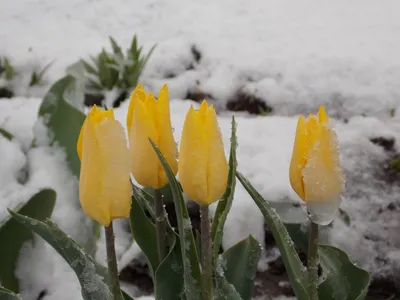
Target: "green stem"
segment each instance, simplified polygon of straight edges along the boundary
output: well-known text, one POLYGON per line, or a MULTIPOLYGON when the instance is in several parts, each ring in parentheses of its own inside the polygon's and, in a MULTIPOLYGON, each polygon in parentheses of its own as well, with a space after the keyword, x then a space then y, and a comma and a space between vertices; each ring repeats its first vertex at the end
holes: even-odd
POLYGON ((113 300, 123 300, 121 292, 120 287, 118 272, 116 255, 115 250, 115 239, 113 230, 113 226, 112 221, 109 226, 105 228, 106 247, 109 279, 110 288, 113 295, 113 300))
POLYGON ((162 195, 161 191, 159 189, 155 189, 155 208, 156 220, 155 218, 156 224, 157 246, 158 254, 160 263, 164 258, 165 256, 165 232, 164 211, 162 195))
POLYGON ((318 300, 318 288, 317 290, 318 276, 318 232, 319 230, 318 225, 311 221, 310 225, 309 234, 308 257, 308 261, 307 266, 308 272, 309 288, 310 300, 318 300))
POLYGON ((201 262, 202 270, 202 300, 212 300, 212 262, 211 235, 210 228, 209 209, 208 205, 200 205, 201 219, 201 250, 202 258, 201 262))

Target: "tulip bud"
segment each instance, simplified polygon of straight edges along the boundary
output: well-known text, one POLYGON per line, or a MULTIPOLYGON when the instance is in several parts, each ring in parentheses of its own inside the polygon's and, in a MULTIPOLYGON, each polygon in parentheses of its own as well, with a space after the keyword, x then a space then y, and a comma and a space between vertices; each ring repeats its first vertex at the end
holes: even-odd
POLYGON ((298 121, 295 140, 290 167, 290 182, 293 189, 307 205, 311 220, 315 223, 322 225, 326 225, 333 221, 342 200, 340 195, 344 185, 344 176, 340 167, 338 143, 336 134, 328 125, 328 117, 323 106, 321 106, 318 115, 310 115, 307 119, 301 115, 298 121))
POLYGON ((227 184, 228 171, 229 167, 225 156, 221 133, 218 126, 216 113, 212 105, 208 106, 207 102, 204 100, 197 112, 192 106, 188 112, 184 124, 180 148, 179 165, 179 178, 183 189, 190 199, 202 205, 208 205, 218 200, 225 192, 227 184))
POLYGON ((149 140, 149 137, 157 146, 166 159, 172 171, 176 175, 178 169, 177 162, 178 150, 173 136, 170 115, 170 111, 168 93, 168 89, 165 84, 159 92, 158 102, 152 94, 145 91, 142 85, 139 84, 136 89, 132 93, 128 110, 127 123, 132 161, 132 173, 137 182, 143 186, 158 189, 166 185, 168 180, 164 170, 149 140))
POLYGON ((130 167, 130 158, 124 130, 120 123, 114 119, 114 115, 113 110, 103 110, 94 105, 88 114, 81 129, 77 145, 77 151, 81 164, 79 188, 79 196, 81 205, 84 212, 90 217, 94 219, 103 225, 108 226, 113 219, 128 217, 130 212, 131 200, 130 167))

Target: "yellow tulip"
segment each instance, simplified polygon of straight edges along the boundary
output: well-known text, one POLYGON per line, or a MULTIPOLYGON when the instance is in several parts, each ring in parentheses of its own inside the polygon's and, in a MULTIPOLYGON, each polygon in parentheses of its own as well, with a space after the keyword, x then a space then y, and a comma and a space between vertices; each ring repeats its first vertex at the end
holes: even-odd
POLYGON ((172 131, 168 93, 168 89, 165 84, 159 92, 158 102, 151 93, 147 93, 142 85, 139 84, 133 92, 131 96, 127 117, 127 125, 129 137, 132 161, 132 173, 137 182, 143 186, 159 189, 167 184, 168 180, 164 170, 149 140, 149 138, 158 146, 160 151, 165 157, 172 171, 176 175, 178 168, 177 158, 178 154, 177 148, 172 131))
POLYGON ((79 196, 81 205, 83 210, 87 215, 105 226, 109 226, 110 222, 114 219, 128 217, 130 212, 131 200, 130 167, 130 157, 124 130, 120 123, 114 119, 114 114, 112 110, 105 110, 100 109, 95 105, 91 109, 86 118, 81 129, 77 145, 77 151, 81 164, 79 188, 79 196))
POLYGON ((221 133, 217 122, 217 118, 213 105, 208 106, 207 102, 204 100, 197 112, 192 106, 188 112, 184 124, 180 148, 179 165, 179 178, 183 189, 190 199, 202 205, 208 205, 220 199, 226 189, 228 172, 229 167, 225 156, 221 133))
POLYGON ((338 143, 336 133, 329 127, 328 123, 329 119, 323 106, 321 106, 317 115, 310 114, 307 119, 301 115, 298 121, 294 145, 290 167, 290 183, 295 192, 306 202, 311 213, 315 215, 316 219, 330 219, 333 213, 339 208, 341 200, 340 195, 344 185, 344 176, 340 167, 338 143))

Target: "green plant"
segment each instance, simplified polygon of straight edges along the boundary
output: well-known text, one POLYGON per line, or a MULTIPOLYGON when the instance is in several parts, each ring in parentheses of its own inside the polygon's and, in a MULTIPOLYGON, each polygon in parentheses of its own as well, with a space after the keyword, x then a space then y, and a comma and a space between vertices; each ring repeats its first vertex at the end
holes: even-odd
MULTIPOLYGON (((159 245, 159 233, 156 229, 156 223, 160 221, 155 205, 158 192, 140 188, 132 184, 133 193, 130 214, 130 227, 135 240, 143 251, 148 263, 150 274, 153 280, 156 299, 171 300, 181 299, 194 300, 223 300, 227 299, 240 300, 250 300, 261 249, 259 243, 251 236, 219 254, 225 223, 231 207, 237 179, 242 184, 262 213, 279 249, 292 287, 296 296, 300 300, 318 299, 323 300, 361 300, 365 298, 370 278, 368 272, 354 265, 345 252, 332 246, 318 244, 316 238, 313 246, 314 256, 319 258, 324 278, 317 283, 314 279, 310 281, 310 270, 306 269, 295 250, 295 244, 306 247, 313 234, 308 238, 299 225, 289 226, 284 224, 269 202, 264 199, 241 173, 237 171, 236 149, 237 145, 235 120, 232 116, 232 125, 228 175, 226 191, 218 203, 207 243, 212 242, 210 265, 212 270, 211 288, 205 288, 203 284, 205 278, 200 263, 205 243, 204 236, 200 239, 198 234, 194 234, 181 187, 163 154, 153 141, 149 140, 167 176, 169 184, 167 189, 160 191, 164 196, 170 195, 175 208, 177 228, 173 228, 167 218, 163 218, 165 233, 161 252, 159 245), (310 285, 317 285, 311 290, 310 285)), ((13 219, 41 236, 62 256, 75 272, 81 285, 83 300, 131 300, 129 296, 120 291, 117 275, 115 271, 116 263, 109 260, 109 269, 102 267, 81 247, 49 220, 41 221, 10 210, 13 219)), ((42 113, 47 112, 52 116, 46 124, 53 129, 55 138, 67 151, 67 159, 73 162, 75 153, 71 147, 75 148, 80 126, 83 120, 65 100, 65 92, 68 87, 77 83, 73 77, 68 76, 60 80, 53 86, 41 108, 42 113), (70 111, 66 123, 74 119, 73 133, 63 131, 66 122, 56 122, 55 118, 61 107, 70 111), (59 137, 65 134, 75 136, 69 138, 59 137)), ((113 248, 113 237, 110 224, 107 235, 107 248, 113 248)), ((70 165, 74 171, 79 170, 79 160, 70 165)), ((15 296, 6 291, 0 290, 10 296, 15 296)))
POLYGON ((400 158, 395 158, 391 160, 389 164, 390 170, 394 172, 399 173, 400 171, 400 158))
POLYGON ((83 59, 79 60, 83 64, 88 75, 89 87, 90 89, 101 90, 110 90, 114 88, 127 89, 134 88, 138 83, 139 78, 155 47, 154 45, 147 54, 143 54, 143 47, 138 45, 136 34, 135 34, 130 47, 126 51, 126 55, 124 55, 123 51, 116 41, 111 37, 109 37, 113 53, 107 52, 103 47, 102 51, 96 56, 90 56, 92 64, 83 59))
POLYGON ((4 74, 5 79, 9 81, 10 80, 12 80, 15 74, 15 72, 14 68, 10 63, 7 57, 3 56, 5 57, 0 57, 0 79, 4 74))
POLYGON ((42 69, 36 70, 35 70, 32 72, 30 81, 29 86, 40 85, 42 82, 45 74, 54 62, 54 60, 46 64, 42 69))
MULTIPOLYGON (((26 241, 34 239, 31 231, 12 218, 9 218, 5 220, 0 220, 0 245, 8 245, 6 246, 0 247, 0 281, 2 285, 8 289, 18 293, 18 284, 17 280, 14 276, 14 272, 21 247, 26 241)), ((48 189, 44 189, 31 197, 30 200, 14 209, 16 211, 21 215, 30 217, 39 220, 43 220, 49 217, 52 213, 55 204, 56 196, 55 190, 48 189)))

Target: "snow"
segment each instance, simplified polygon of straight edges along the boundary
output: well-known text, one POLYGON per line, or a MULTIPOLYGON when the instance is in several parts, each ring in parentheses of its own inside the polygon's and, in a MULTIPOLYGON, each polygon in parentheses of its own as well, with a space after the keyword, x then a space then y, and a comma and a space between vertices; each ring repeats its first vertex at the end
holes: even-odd
MULTIPOLYGON (((272 115, 251 117, 243 113, 237 113, 238 133, 238 168, 267 200, 273 201, 278 213, 285 213, 284 220, 305 220, 301 208, 286 211, 287 203, 304 205, 289 185, 288 171, 298 113, 316 112, 320 104, 324 104, 337 131, 341 152, 341 160, 347 180, 341 207, 351 218, 349 227, 339 217, 329 230, 328 241, 348 252, 357 263, 367 268, 373 275, 396 276, 399 270, 399 205, 400 185, 391 179, 386 170, 388 161, 399 153, 400 121, 400 61, 398 35, 400 6, 396 0, 381 2, 360 0, 348 1, 300 1, 280 0, 220 1, 138 0, 133 3, 127 0, 72 0, 67 2, 46 0, 0 2, 0 16, 5 25, 0 28, 0 55, 8 55, 18 74, 9 84, 17 97, 0 100, 0 127, 15 135, 11 142, 0 135, 0 223, 9 215, 4 208, 14 208, 25 202, 41 188, 50 187, 57 191, 57 201, 52 218, 65 231, 79 242, 84 243, 88 234, 88 223, 79 206, 76 180, 65 165, 65 155, 60 149, 47 147, 48 136, 41 120, 37 120, 37 112, 44 93, 55 80, 65 75, 66 68, 79 59, 98 52, 103 47, 109 48, 108 36, 112 36, 126 49, 135 33, 147 52, 156 43, 157 45, 141 79, 146 88, 156 94, 164 83, 168 84, 171 97, 171 115, 175 138, 179 141, 185 114, 190 105, 199 105, 185 100, 189 92, 200 91, 217 107, 227 155, 229 151, 230 112, 224 111, 228 102, 239 90, 264 101, 273 109, 272 115), (31 72, 56 58, 40 86, 28 87, 31 72), (382 137, 396 141, 391 149, 386 150, 369 139, 382 137), (197 62, 192 49, 193 45, 202 55, 197 62), (35 135, 38 148, 30 148, 35 135), (387 209, 391 203, 396 209, 387 209)), ((35 299, 46 288, 44 300, 81 298, 76 276, 58 254, 36 236, 33 243, 26 244, 21 253, 16 273, 19 278, 24 299, 35 299)), ((231 212, 227 220, 222 244, 225 249, 251 234, 264 245, 264 220, 256 205, 238 181, 231 212)), ((122 267, 141 254, 127 233, 123 220, 115 223, 117 253, 122 267)), ((128 103, 124 102, 114 113, 124 127, 128 103)), ((104 263, 104 238, 101 234, 95 258, 104 263)), ((114 90, 106 94, 107 104, 116 96, 114 90)), ((267 261, 272 255, 263 253, 267 261)))
MULTIPOLYGON (((243 2, 239 0, 194 2, 155 0, 137 0, 134 4, 126 0, 118 0, 112 3, 106 1, 71 0, 65 3, 48 0, 3 2, 0 9, 3 22, 8 25, 0 28, 0 53, 8 55, 20 75, 31 72, 38 65, 43 66, 55 58, 54 63, 48 72, 43 89, 55 79, 65 74, 65 69, 80 58, 98 52, 103 46, 109 48, 108 36, 113 36, 125 49, 129 46, 133 34, 137 34, 146 51, 158 44, 142 81, 156 92, 165 81, 171 85, 173 97, 184 98, 188 90, 196 87, 196 80, 200 80, 198 87, 206 93, 210 93, 222 106, 236 90, 249 89, 275 109, 276 114, 289 115, 317 109, 317 103, 325 103, 332 114, 345 118, 364 113, 386 118, 392 108, 398 108, 400 70, 399 45, 396 30, 400 23, 398 18, 400 8, 396 0, 386 0, 384 5, 373 1, 354 0, 350 2, 343 0, 332 2, 277 0, 243 2), (194 44, 202 55, 198 67, 189 50, 194 44), (191 64, 195 65, 195 70, 188 70, 191 64), (32 34, 26 35, 26 27, 32 34), (164 79, 173 75, 177 77, 164 79)), ((23 96, 37 96, 37 92, 20 88, 17 94, 23 96)), ((18 79, 14 86, 27 86, 18 79)))

